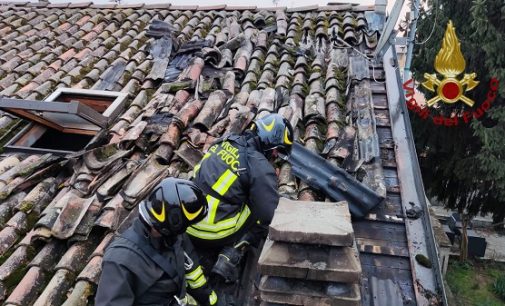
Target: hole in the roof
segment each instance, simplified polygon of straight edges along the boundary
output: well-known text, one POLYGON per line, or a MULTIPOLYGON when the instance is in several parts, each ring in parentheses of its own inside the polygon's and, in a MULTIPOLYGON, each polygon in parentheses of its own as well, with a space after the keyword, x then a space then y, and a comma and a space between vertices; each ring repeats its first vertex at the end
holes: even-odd
POLYGON ((35 148, 48 149, 55 150, 74 151, 78 151, 84 148, 91 140, 94 137, 90 135, 68 134, 64 133, 54 130, 50 129, 46 129, 46 133, 45 131, 38 140, 33 143, 30 147, 35 148))

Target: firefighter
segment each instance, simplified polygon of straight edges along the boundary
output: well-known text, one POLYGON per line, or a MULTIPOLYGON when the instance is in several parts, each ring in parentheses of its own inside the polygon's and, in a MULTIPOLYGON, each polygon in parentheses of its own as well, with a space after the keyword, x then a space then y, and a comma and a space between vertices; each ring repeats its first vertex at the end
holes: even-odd
POLYGON ((207 215, 208 207, 205 197, 200 189, 190 181, 173 178, 167 178, 160 183, 145 200, 139 204, 139 215, 132 225, 122 234, 116 237, 107 249, 103 258, 102 271, 95 302, 96 306, 114 306, 143 305, 159 306, 172 305, 185 305, 190 298, 186 291, 201 305, 216 305, 218 301, 216 293, 209 288, 207 281, 190 241, 184 232, 188 226, 201 220, 207 215))
POLYGON ((211 272, 221 276, 224 281, 228 283, 237 281, 240 262, 248 246, 257 247, 262 238, 266 237, 267 227, 270 223, 279 200, 277 177, 274 169, 269 160, 281 153, 287 156, 290 152, 293 141, 293 130, 288 120, 277 114, 270 114, 255 121, 250 128, 240 135, 230 135, 219 140, 214 143, 195 167, 194 172, 193 182, 200 187, 205 194, 209 205, 209 213, 203 220, 188 227, 187 232, 195 245, 199 249, 214 247, 222 248, 211 272))

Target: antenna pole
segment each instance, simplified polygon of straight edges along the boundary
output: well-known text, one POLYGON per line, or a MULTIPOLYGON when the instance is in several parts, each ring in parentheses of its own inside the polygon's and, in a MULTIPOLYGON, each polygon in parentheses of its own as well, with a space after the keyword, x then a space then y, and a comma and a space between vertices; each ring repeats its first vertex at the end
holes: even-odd
POLYGON ((417 21, 419 17, 419 4, 420 6, 419 0, 410 0, 412 16, 412 21, 410 22, 409 29, 407 53, 404 70, 403 78, 404 82, 405 82, 411 78, 411 65, 413 53, 415 38, 416 31, 417 27, 417 21))

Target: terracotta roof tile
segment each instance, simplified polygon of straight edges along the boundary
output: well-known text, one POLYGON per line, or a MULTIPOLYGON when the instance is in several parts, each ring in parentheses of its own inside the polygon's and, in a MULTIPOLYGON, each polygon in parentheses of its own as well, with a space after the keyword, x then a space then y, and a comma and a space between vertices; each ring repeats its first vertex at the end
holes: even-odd
POLYGON ((66 8, 71 4, 69 3, 51 3, 46 7, 49 8, 66 8))
POLYGON ((41 268, 37 267, 31 267, 26 273, 22 279, 10 295, 6 300, 6 304, 23 305, 32 304, 35 300, 40 291, 41 286, 45 282, 46 278, 46 274, 41 268))
POLYGON ((52 305, 59 305, 64 301, 64 297, 63 292, 67 292, 71 287, 71 285, 74 279, 74 276, 72 272, 64 269, 59 269, 53 276, 33 305, 35 306, 52 305))
POLYGON ((93 4, 89 7, 93 8, 100 9, 113 9, 117 7, 117 4, 93 4))
POLYGON ((85 8, 89 7, 92 3, 93 2, 79 2, 75 3, 71 3, 68 7, 69 8, 85 8))
POLYGON ((62 305, 63 306, 86 305, 88 302, 88 298, 92 296, 94 291, 94 287, 95 285, 85 280, 81 280, 76 283, 71 292, 66 300, 62 305))

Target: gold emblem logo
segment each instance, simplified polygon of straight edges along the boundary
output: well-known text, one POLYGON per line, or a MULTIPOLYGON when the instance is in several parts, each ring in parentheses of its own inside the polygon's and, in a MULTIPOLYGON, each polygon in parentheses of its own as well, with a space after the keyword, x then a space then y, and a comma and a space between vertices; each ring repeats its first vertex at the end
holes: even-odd
POLYGON ((476 87, 479 83, 476 79, 476 73, 464 74, 463 79, 459 81, 456 77, 465 71, 466 63, 460 48, 460 43, 456 35, 455 29, 451 21, 449 21, 447 27, 442 44, 442 48, 439 51, 435 59, 435 70, 445 78, 439 81, 436 74, 431 74, 425 73, 424 77, 426 81, 422 83, 423 87, 433 92, 438 92, 436 96, 427 101, 427 105, 431 107, 439 101, 451 104, 460 100, 464 103, 471 107, 474 105, 474 101, 464 95, 464 92, 469 91, 476 87), (435 91, 435 86, 437 87, 435 91))

